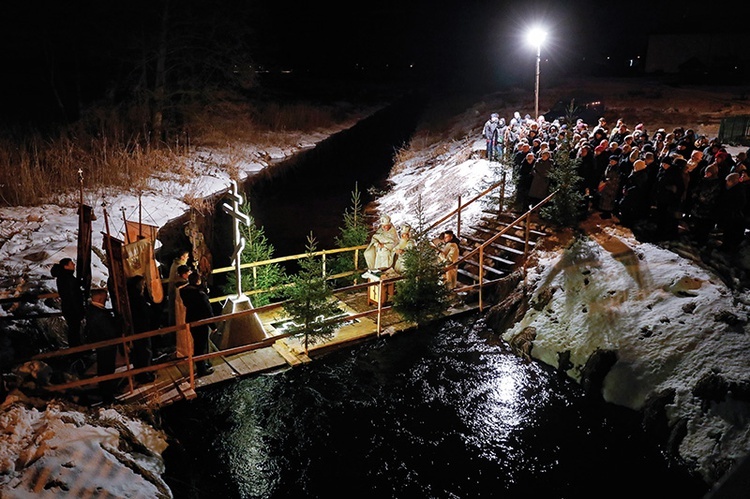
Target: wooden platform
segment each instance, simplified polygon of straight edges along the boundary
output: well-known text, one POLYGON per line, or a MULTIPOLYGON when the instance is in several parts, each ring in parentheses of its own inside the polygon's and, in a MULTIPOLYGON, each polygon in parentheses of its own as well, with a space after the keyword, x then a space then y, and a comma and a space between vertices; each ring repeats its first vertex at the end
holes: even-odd
MULTIPOLYGON (((195 398, 199 389, 240 378, 284 369, 311 362, 314 356, 379 337, 377 316, 357 318, 346 322, 326 341, 309 345, 306 355, 302 338, 290 337, 281 338, 269 346, 238 354, 212 359, 213 373, 202 377, 195 377, 195 390, 190 389, 188 365, 184 364, 159 370, 154 383, 136 384, 132 393, 126 388, 117 398, 119 403, 143 403, 158 407, 195 398)), ((368 304, 368 296, 365 290, 338 296, 339 306, 345 314, 352 315, 373 309, 368 304)), ((399 315, 391 310, 385 310, 381 316, 381 335, 391 335, 412 329, 415 325, 402 320, 399 315)), ((286 318, 280 308, 274 311, 258 314, 269 337, 279 334, 286 318)), ((478 305, 458 303, 447 311, 446 317, 477 311, 478 305)))

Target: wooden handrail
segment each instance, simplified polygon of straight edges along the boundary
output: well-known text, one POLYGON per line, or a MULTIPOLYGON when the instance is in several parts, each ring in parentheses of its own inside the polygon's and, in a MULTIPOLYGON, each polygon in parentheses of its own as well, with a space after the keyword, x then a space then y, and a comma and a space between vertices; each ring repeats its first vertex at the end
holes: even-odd
MULTIPOLYGON (((122 345, 135 341, 177 332, 182 329, 190 330, 192 327, 223 322, 250 314, 254 314, 282 307, 287 302, 283 301, 259 307, 209 318, 181 325, 171 326, 150 331, 54 351, 37 354, 30 359, 37 360, 60 357, 111 346, 122 345)), ((58 391, 114 379, 128 377, 132 387, 132 376, 161 369, 170 366, 189 363, 190 385, 194 389, 194 377, 193 366, 195 361, 207 360, 216 357, 236 354, 268 346, 279 340, 294 334, 290 332, 280 334, 257 342, 196 356, 191 354, 187 357, 136 369, 127 365, 125 371, 46 387, 58 391)), ((384 306, 379 299, 377 308, 354 314, 330 319, 336 323, 377 314, 377 334, 380 334, 382 312, 391 310, 393 306, 384 306)), ((482 252, 486 246, 498 238, 523 218, 549 201, 555 195, 553 193, 486 242, 446 268, 462 262, 478 251, 482 252)), ((498 187, 504 187, 505 175, 502 180, 492 185, 470 200, 450 212, 431 225, 425 232, 429 231, 498 187)), ((344 287, 334 290, 334 294, 347 291, 357 290, 376 285, 380 290, 382 296, 383 286, 403 279, 402 275, 344 287)), ((241 264, 240 268, 253 268, 308 257, 308 252, 260 261, 241 264)), ((323 256, 351 251, 355 251, 355 256, 368 245, 361 245, 347 248, 339 248, 314 252, 312 256, 323 256)), ((331 279, 348 276, 358 273, 358 269, 327 277, 331 279)), ((213 274, 233 271, 236 267, 225 267, 211 270, 213 274)), ((33 299, 37 297, 22 296, 15 299, 4 299, 8 301, 17 301, 33 299)), ((270 290, 248 290, 247 295, 270 291, 270 290)), ((476 286, 463 286, 459 290, 472 289, 476 286)), ((56 292, 37 296, 54 297, 56 292)), ((223 297, 213 298, 213 302, 233 295, 223 297)), ((481 277, 479 287, 481 296, 481 277)), ((168 282, 168 278, 161 281, 168 282)))
MULTIPOLYGON (((125 371, 82 379, 56 385, 49 385, 44 388, 54 391, 61 391, 109 380, 118 379, 182 364, 190 364, 190 387, 194 389, 194 377, 192 371, 193 363, 223 356, 233 355, 269 346, 279 340, 293 335, 293 332, 286 332, 255 342, 239 346, 195 356, 190 356, 172 360, 162 363, 139 368, 131 368, 127 365, 125 371)), ((118 345, 137 340, 172 333, 182 329, 218 322, 222 322, 255 313, 271 310, 282 307, 285 302, 279 302, 252 309, 213 317, 181 325, 173 326, 129 336, 87 344, 76 347, 42 353, 33 356, 31 360, 38 360, 64 356, 105 347, 118 345)), ((383 312, 391 310, 392 306, 381 306, 377 308, 355 314, 332 318, 328 321, 334 323, 342 322, 378 314, 378 322, 383 312)), ((390 279, 364 283, 334 290, 334 293, 388 283, 402 279, 402 276, 390 279)))
POLYGON ((504 186, 505 182, 504 176, 501 180, 495 183, 467 202, 452 210, 448 213, 429 226, 425 231, 426 233, 433 229, 457 213, 463 210, 468 206, 479 199, 498 187, 504 186))

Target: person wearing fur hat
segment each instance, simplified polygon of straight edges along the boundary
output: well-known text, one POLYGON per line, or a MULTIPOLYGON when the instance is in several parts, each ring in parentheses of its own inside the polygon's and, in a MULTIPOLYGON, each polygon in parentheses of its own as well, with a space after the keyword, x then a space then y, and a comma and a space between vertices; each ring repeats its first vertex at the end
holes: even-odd
POLYGON ((650 208, 650 193, 648 179, 648 174, 645 161, 641 159, 634 160, 632 171, 625 180, 623 186, 621 199, 619 203, 619 217, 620 221, 624 226, 632 228, 635 223, 646 219, 650 208))
POLYGON ((379 220, 379 226, 373 235, 368 246, 364 251, 364 257, 369 270, 377 270, 381 271, 392 267, 394 260, 394 250, 399 242, 399 236, 388 215, 382 215, 379 220))

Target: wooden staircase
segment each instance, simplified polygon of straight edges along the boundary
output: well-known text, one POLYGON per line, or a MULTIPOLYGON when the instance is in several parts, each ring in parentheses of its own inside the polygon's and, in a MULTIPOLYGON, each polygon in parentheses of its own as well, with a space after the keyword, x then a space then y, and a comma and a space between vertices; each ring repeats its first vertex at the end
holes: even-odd
MULTIPOLYGON (((508 228, 500 237, 485 247, 481 267, 483 285, 490 285, 506 276, 523 264, 526 241, 526 221, 516 222, 518 215, 512 213, 489 210, 483 210, 483 216, 477 224, 469 226, 467 230, 462 231, 463 255, 467 255, 504 229, 508 228)), ((480 273, 479 252, 475 252, 459 264, 458 273, 459 286, 470 286, 478 284, 480 279, 480 273)), ((543 224, 539 221, 537 216, 531 215, 530 220, 527 251, 531 251, 536 245, 539 239, 546 235, 543 224)))

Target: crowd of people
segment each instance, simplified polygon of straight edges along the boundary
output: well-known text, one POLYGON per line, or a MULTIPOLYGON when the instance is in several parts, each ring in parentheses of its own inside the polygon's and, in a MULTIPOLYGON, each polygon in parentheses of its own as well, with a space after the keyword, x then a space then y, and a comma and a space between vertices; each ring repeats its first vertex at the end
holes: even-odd
POLYGON ((748 204, 750 177, 747 172, 750 149, 732 156, 717 138, 699 135, 691 128, 677 127, 669 131, 663 128, 650 132, 640 123, 631 125, 620 119, 611 127, 603 116, 592 126, 580 119, 570 126, 557 120, 549 121, 543 116, 533 119, 516 112, 508 123, 495 112, 483 127, 487 159, 512 163, 516 184, 517 209, 524 211, 547 196, 553 190, 549 176, 565 153, 572 162, 580 179, 579 188, 589 211, 598 211, 601 218, 612 219, 636 231, 648 228, 655 239, 672 240, 684 233, 701 247, 713 243, 724 251, 736 252, 745 238, 745 231, 750 225, 750 208, 748 204))

